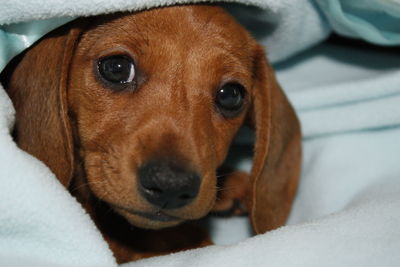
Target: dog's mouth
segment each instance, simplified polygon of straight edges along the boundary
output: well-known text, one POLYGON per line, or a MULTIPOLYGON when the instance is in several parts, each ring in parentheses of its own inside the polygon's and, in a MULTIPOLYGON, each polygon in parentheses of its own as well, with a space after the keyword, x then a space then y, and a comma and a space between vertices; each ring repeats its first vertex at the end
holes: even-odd
POLYGON ((135 211, 137 212, 131 212, 134 214, 153 221, 165 222, 182 221, 182 219, 177 217, 168 215, 162 212, 163 211, 158 211, 154 213, 149 213, 141 212, 135 211))
POLYGON ((182 221, 182 219, 177 217, 166 214, 161 211, 157 211, 153 213, 146 212, 136 211, 129 210, 128 212, 139 216, 152 221, 163 222, 169 222, 178 221, 182 221))
POLYGON ((125 214, 128 214, 141 217, 142 218, 152 221, 159 222, 181 222, 185 220, 183 219, 175 216, 169 215, 160 210, 153 212, 147 212, 139 211, 124 207, 114 207, 118 210, 125 214))

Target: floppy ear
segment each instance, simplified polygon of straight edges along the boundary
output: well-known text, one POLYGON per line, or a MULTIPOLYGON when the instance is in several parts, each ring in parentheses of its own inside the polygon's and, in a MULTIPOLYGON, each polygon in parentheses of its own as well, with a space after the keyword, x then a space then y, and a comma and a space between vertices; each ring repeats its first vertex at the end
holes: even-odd
POLYGON ((256 132, 256 140, 250 184, 251 184, 250 192, 249 213, 253 228, 256 233, 261 233, 282 226, 286 222, 296 190, 300 173, 301 157, 301 139, 300 126, 294 111, 276 80, 273 70, 266 60, 262 46, 257 46, 255 60, 255 85, 253 89, 251 119, 256 132))
POLYGON ((67 93, 67 86, 69 67, 76 41, 81 31, 77 28, 63 27, 51 33, 36 44, 14 62, 9 68, 14 68, 11 73, 6 88, 12 100, 16 110, 16 123, 14 131, 18 145, 24 150, 41 160, 49 167, 64 186, 68 187, 73 173, 74 159, 71 127, 68 116, 67 93))

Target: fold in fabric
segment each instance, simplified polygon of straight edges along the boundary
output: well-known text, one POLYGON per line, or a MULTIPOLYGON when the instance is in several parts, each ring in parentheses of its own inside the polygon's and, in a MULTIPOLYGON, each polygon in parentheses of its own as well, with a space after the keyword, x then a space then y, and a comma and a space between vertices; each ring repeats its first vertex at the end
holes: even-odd
POLYGON ((363 39, 372 43, 383 45, 400 45, 400 1, 396 0, 358 0, 354 1, 344 0, 315 0, 328 20, 333 29, 340 34, 349 37, 363 39))
POLYGON ((319 137, 324 135, 339 134, 353 131, 374 130, 400 126, 400 55, 370 48, 359 49, 355 47, 347 47, 334 44, 325 44, 312 49, 297 57, 276 66, 279 80, 285 89, 301 120, 303 134, 305 138, 319 137))

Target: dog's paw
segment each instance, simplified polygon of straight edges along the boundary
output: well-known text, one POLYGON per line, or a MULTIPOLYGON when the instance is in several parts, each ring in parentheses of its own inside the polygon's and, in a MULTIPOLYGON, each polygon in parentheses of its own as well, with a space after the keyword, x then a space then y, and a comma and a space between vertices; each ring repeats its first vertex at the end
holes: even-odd
POLYGON ((246 201, 247 202, 246 198, 248 189, 249 180, 249 176, 247 173, 239 171, 232 172, 222 172, 220 176, 218 176, 218 190, 216 203, 211 211, 213 215, 222 216, 238 216, 247 214, 248 210, 246 201))

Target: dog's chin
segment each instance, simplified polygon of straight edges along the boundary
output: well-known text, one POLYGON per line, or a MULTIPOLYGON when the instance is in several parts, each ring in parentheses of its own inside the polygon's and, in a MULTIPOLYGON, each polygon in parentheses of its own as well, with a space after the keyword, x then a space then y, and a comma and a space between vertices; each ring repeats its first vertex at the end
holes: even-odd
POLYGON ((134 226, 145 229, 150 229, 154 230, 166 228, 176 226, 186 221, 182 219, 172 216, 167 215, 161 212, 149 213, 134 211, 129 211, 122 208, 118 208, 114 207, 114 210, 122 216, 131 224, 134 226))

